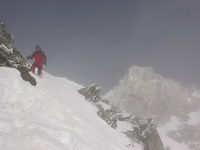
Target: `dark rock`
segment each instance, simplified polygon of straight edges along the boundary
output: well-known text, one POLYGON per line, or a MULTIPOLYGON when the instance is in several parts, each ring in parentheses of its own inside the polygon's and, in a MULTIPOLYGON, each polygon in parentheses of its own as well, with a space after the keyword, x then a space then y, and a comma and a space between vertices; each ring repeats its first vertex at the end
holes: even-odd
POLYGON ((14 48, 13 48, 9 45, 14 42, 13 37, 12 35, 8 33, 5 29, 5 26, 3 22, 1 20, 0 23, 0 66, 9 67, 17 69, 20 73, 23 80, 30 82, 30 84, 34 85, 34 87, 37 83, 35 79, 29 74, 29 71, 30 65, 26 60, 21 54, 21 53, 14 48))
POLYGON ((0 50, 0 62, 2 66, 5 66, 15 68, 15 67, 8 58, 8 57, 4 51, 2 51, 1 47, 0 50))
POLYGON ((30 84, 33 84, 31 85, 36 86, 37 82, 36 82, 35 78, 32 77, 27 70, 27 68, 20 66, 17 67, 17 68, 20 72, 22 74, 20 74, 23 80, 30 82, 30 84))
POLYGON ((35 86, 37 83, 35 79, 30 75, 28 71, 30 70, 26 67, 27 66, 22 64, 22 63, 20 64, 15 60, 19 60, 19 58, 23 59, 23 58, 20 53, 21 58, 20 56, 18 59, 16 59, 17 57, 16 58, 15 53, 11 53, 9 54, 5 52, 0 49, 0 65, 2 66, 14 68, 18 70, 19 71, 20 71, 21 76, 23 80, 30 82, 31 84, 35 86))
POLYGON ((90 102, 95 102, 95 103, 101 100, 100 96, 99 95, 100 91, 100 87, 98 85, 94 84, 90 85, 89 87, 83 88, 77 91, 84 96, 85 96, 85 99, 90 102))
POLYGON ((148 130, 146 131, 144 136, 142 138, 144 145, 144 150, 165 150, 165 149, 159 135, 157 130, 155 126, 150 126, 148 130))
POLYGON ((7 47, 11 48, 10 47, 10 44, 14 42, 14 39, 12 35, 5 30, 5 25, 1 20, 0 23, 0 45, 3 44, 7 47))
POLYGON ((100 117, 108 123, 112 128, 116 129, 117 127, 117 121, 120 115, 121 117, 121 114, 119 113, 114 112, 110 109, 111 110, 107 110, 105 111, 104 109, 100 109, 97 113, 100 117))

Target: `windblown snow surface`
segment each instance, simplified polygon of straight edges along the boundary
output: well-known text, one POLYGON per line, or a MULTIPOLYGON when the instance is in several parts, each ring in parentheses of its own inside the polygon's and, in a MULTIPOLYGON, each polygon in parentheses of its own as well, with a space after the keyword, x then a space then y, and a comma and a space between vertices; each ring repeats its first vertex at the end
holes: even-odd
POLYGON ((124 150, 129 149, 140 150, 143 148, 139 145, 135 145, 135 147, 129 147, 127 146, 130 142, 128 138, 123 134, 111 128, 100 118, 96 115, 97 109, 89 103, 85 101, 84 97, 80 95, 77 91, 81 86, 67 79, 55 77, 49 74, 45 74, 42 78, 33 75, 37 81, 37 86, 33 86, 22 80, 18 71, 14 69, 8 68, 0 67, 0 140, 0 149, 3 150, 124 150))

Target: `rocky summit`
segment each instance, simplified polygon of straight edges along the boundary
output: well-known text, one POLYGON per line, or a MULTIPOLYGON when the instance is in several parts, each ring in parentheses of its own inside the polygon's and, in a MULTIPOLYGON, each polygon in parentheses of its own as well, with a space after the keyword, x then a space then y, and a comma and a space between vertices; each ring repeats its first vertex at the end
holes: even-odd
POLYGON ((12 47, 11 45, 14 41, 13 35, 12 35, 6 31, 5 26, 5 25, 1 20, 0 23, 0 66, 4 66, 14 68, 18 70, 19 71, 22 78, 23 79, 26 81, 31 82, 29 83, 35 86, 37 83, 35 79, 29 73, 29 71, 30 65, 17 49, 12 47))

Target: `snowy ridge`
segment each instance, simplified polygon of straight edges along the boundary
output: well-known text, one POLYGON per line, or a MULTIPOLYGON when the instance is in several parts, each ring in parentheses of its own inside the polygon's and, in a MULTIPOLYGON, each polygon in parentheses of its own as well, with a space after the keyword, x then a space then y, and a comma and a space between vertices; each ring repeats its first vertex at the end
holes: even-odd
MULTIPOLYGON (((127 146, 129 142, 128 138, 123 134, 110 128, 102 119, 100 119, 96 113, 96 108, 85 101, 83 96, 80 95, 76 90, 82 87, 82 86, 66 79, 58 78, 52 76, 46 73, 42 79, 34 75, 38 83, 35 87, 24 81, 20 78, 18 71, 14 69, 1 67, 0 70, 0 131, 1 134, 0 139, 0 146, 2 150, 70 150, 123 150, 129 149, 127 146)), ((131 147, 131 149, 136 149, 136 148, 131 147)), ((137 148, 137 150, 142 148, 137 148)))
POLYGON ((100 87, 95 84, 90 85, 90 86, 79 89, 78 92, 84 96, 86 100, 96 107, 98 110, 97 114, 100 117, 109 125, 114 129, 115 129, 126 135, 130 140, 130 144, 129 145, 130 147, 134 147, 139 144, 139 145, 143 145, 143 149, 146 150, 164 150, 164 146, 157 130, 152 118, 139 118, 129 114, 125 113, 119 109, 119 108, 108 105, 106 101, 99 96, 100 92, 100 87))

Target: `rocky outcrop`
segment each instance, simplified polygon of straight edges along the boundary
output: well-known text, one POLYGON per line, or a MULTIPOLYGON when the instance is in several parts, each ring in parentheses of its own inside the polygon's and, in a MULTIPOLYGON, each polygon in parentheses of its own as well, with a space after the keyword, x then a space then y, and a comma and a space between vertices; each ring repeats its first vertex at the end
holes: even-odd
POLYGON ((97 102, 101 100, 100 95, 99 97, 100 91, 100 87, 98 85, 94 84, 92 84, 92 85, 86 88, 81 89, 80 88, 78 92, 83 95, 84 95, 86 100, 90 102, 97 102))
POLYGON ((34 77, 31 76, 27 70, 28 69, 22 66, 18 66, 17 68, 20 72, 20 74, 23 80, 30 82, 30 84, 33 84, 31 85, 36 86, 37 83, 34 77))
POLYGON ((123 133, 130 139, 131 143, 129 146, 134 146, 134 143, 140 143, 144 146, 144 150, 164 150, 164 147, 157 130, 152 118, 146 119, 139 118, 132 115, 126 114, 122 112, 119 108, 112 106, 110 106, 104 102, 104 101, 99 95, 100 91, 100 87, 98 85, 92 84, 91 86, 78 90, 78 92, 84 96, 86 97, 84 98, 98 108, 98 110, 97 114, 114 129, 118 130, 123 133), (125 124, 127 125, 127 129, 120 129, 120 124, 125 124))
POLYGON ((11 48, 11 45, 10 44, 14 42, 14 39, 12 35, 5 30, 5 25, 0 19, 0 45, 3 44, 7 47, 10 48, 11 48))
POLYGON ((15 49, 11 47, 11 43, 15 42, 14 41, 13 36, 10 34, 5 30, 5 26, 3 22, 1 20, 0 23, 0 66, 9 67, 17 69, 20 73, 23 80, 30 82, 30 84, 34 85, 34 87, 37 83, 35 79, 29 74, 29 71, 30 65, 26 60, 20 53, 20 52, 15 49))
POLYGON ((116 129, 117 127, 117 120, 121 118, 122 116, 122 112, 121 114, 120 110, 115 107, 110 107, 112 108, 105 110, 102 106, 102 109, 99 109, 99 111, 97 113, 100 117, 108 123, 112 128, 116 129))

